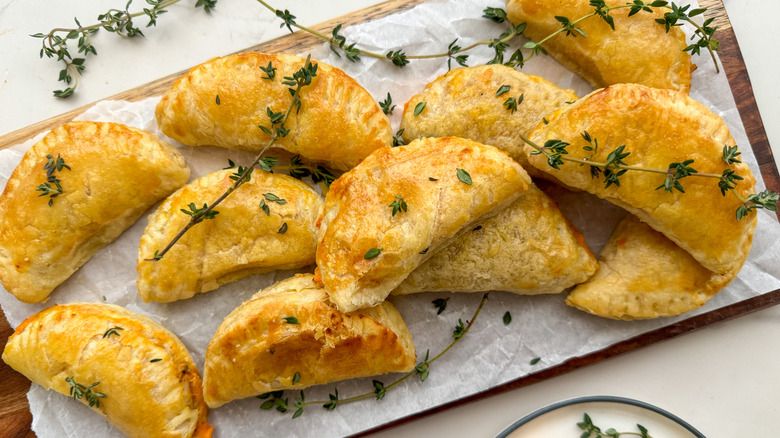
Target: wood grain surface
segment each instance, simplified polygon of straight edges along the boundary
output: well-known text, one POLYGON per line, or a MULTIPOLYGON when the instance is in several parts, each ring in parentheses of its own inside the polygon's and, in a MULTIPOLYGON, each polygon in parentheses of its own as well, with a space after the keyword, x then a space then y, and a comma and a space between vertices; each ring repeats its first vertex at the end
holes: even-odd
MULTIPOLYGON (((778 290, 682 321, 624 341, 600 351, 570 360, 560 365, 515 380, 502 385, 393 422, 362 433, 361 436, 456 406, 545 380, 572 370, 670 338, 694 331, 720 321, 726 320, 777 304, 780 300, 780 290, 778 290)), ((719 29, 716 35, 721 42, 720 59, 732 89, 738 108, 767 187, 776 192, 780 192, 780 179, 759 113, 745 65, 735 37, 721 0, 699 0, 700 5, 710 8, 706 16, 714 16, 719 29)), ((31 416, 26 396, 30 382, 0 361, 0 378, 4 389, 0 394, 0 435, 11 438, 34 437, 31 427, 31 416)), ((349 25, 383 17, 412 7, 424 0, 392 0, 312 27, 327 34, 339 23, 349 25)), ((0 149, 15 145, 76 117, 94 104, 90 104, 0 137, 0 149)), ((298 53, 317 47, 323 42, 317 38, 300 32, 245 49, 249 51, 298 53)), ((113 96, 107 99, 135 101, 163 94, 184 71, 113 96)), ((0 339, 6 339, 13 332, 4 316, 0 313, 0 339)))

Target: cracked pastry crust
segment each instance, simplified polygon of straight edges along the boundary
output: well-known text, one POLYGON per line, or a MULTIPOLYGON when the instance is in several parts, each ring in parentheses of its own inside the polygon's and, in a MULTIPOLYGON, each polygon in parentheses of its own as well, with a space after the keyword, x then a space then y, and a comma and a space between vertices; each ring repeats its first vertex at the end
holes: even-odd
POLYGON ((397 295, 421 292, 461 292, 506 291, 523 295, 554 294, 590 278, 597 269, 597 262, 585 243, 583 237, 568 221, 549 197, 532 184, 520 198, 493 217, 486 220, 439 251, 409 275, 392 293, 397 295))
MULTIPOLYGON (((592 153, 581 148, 588 145, 580 135, 586 130, 598 143, 599 147, 590 160, 606 163, 608 154, 623 144, 630 154, 624 160, 627 164, 654 169, 667 169, 671 163, 680 163, 693 158, 692 166, 700 173, 722 174, 727 167, 743 178, 735 187, 742 200, 755 191, 755 179, 745 163, 727 165, 722 159, 724 145, 734 146, 735 142, 723 120, 704 106, 680 92, 651 88, 634 84, 621 84, 598 90, 567 107, 558 110, 532 133, 531 140, 540 145, 551 138, 568 142, 568 157, 583 159, 592 153)), ((620 177, 620 185, 605 186, 603 178, 592 178, 588 167, 570 163, 562 165, 559 170, 551 169, 543 155, 533 155, 529 160, 531 164, 567 186, 587 191, 626 209, 684 249, 706 268, 720 274, 735 275, 741 268, 750 250, 757 219, 754 213, 737 222, 735 211, 743 204, 732 194, 721 195, 717 179, 691 176, 682 181, 685 192, 657 190, 664 182, 666 175, 639 171, 628 171, 620 177)))
MULTIPOLYGON (((45 388, 69 396, 71 388, 68 378, 87 387, 99 381, 91 390, 106 394, 92 410, 99 413, 129 437, 211 437, 212 428, 207 422, 207 409, 202 396, 202 384, 197 368, 186 348, 176 336, 153 320, 115 305, 91 303, 77 303, 50 307, 30 317, 17 327, 5 347, 2 358, 11 367, 45 388)), ((88 404, 87 396, 80 398, 82 403, 88 404)))
MULTIPOLYGON (((695 67, 691 62, 689 53, 684 51, 687 45, 684 32, 678 27, 673 27, 667 33, 664 25, 654 21, 663 18, 663 12, 657 11, 650 13, 643 11, 629 17, 627 8, 615 10, 610 13, 614 21, 614 30, 600 17, 591 17, 577 24, 588 37, 558 35, 545 42, 543 46, 548 53, 563 65, 578 74, 595 88, 621 83, 636 83, 652 87, 672 89, 688 93, 690 89, 691 74, 695 67)), ((513 24, 528 23, 523 34, 534 41, 538 41, 561 29, 561 24, 555 16, 564 16, 574 20, 592 13, 594 9, 587 0, 507 0, 506 9, 508 18, 513 24)), ((607 0, 606 4, 610 6, 625 4, 626 0, 607 0)))
POLYGON ((414 96, 405 104, 401 126, 404 140, 408 143, 415 138, 455 136, 494 146, 506 152, 523 166, 526 171, 536 171, 527 164, 521 136, 527 136, 545 117, 566 103, 575 101, 577 97, 572 90, 563 89, 541 77, 525 74, 500 64, 456 68, 426 85, 422 92, 414 96), (517 99, 522 95, 523 99, 515 111, 509 111, 503 103, 510 97, 517 99), (414 116, 414 108, 421 102, 427 103, 420 115, 414 116), (503 86, 510 86, 509 90, 497 97, 498 90, 503 86))
POLYGON ((619 224, 599 256, 599 269, 591 279, 573 289, 566 300, 569 305, 602 317, 627 320, 652 318, 678 315, 702 306, 716 293, 727 285, 734 277, 734 273, 718 274, 704 268, 686 252, 671 241, 632 215, 628 215, 619 224))
POLYGON ((146 132, 116 123, 70 122, 56 128, 26 152, 17 168, 13 172, 0 199, 0 278, 5 289, 25 303, 45 302, 51 292, 105 245, 114 240, 156 202, 186 183, 190 173, 181 154, 174 148, 146 132), (53 173, 61 182, 62 192, 48 205, 49 197, 41 197, 36 188, 47 180, 47 156, 61 157, 70 168, 53 173))
POLYGON ((416 355, 411 335, 397 310, 387 301, 375 307, 342 314, 330 301, 324 289, 314 282, 312 274, 298 274, 257 293, 226 317, 209 344, 206 354, 204 373, 204 393, 207 404, 214 408, 233 400, 284 389, 300 389, 313 385, 392 372, 408 372, 415 367, 416 355), (297 318, 297 324, 285 322, 288 317, 297 318), (293 381, 297 372, 299 380, 293 381))
POLYGON ((206 220, 191 229, 159 261, 146 261, 154 257, 155 251, 164 248, 191 218, 180 211, 192 203, 199 205, 211 202, 235 184, 231 177, 236 170, 221 170, 202 177, 183 187, 166 199, 152 216, 141 239, 137 261, 138 277, 137 281, 138 291, 144 301, 168 302, 189 298, 198 293, 214 290, 223 284, 249 276, 284 269, 296 269, 314 264, 317 235, 316 223, 324 203, 323 198, 306 184, 290 176, 256 170, 250 178, 215 208, 219 213, 212 219, 206 220), (268 214, 259 206, 261 202, 267 206, 268 214))
POLYGON ((332 301, 344 312, 379 304, 417 267, 434 254, 436 250, 475 226, 477 222, 496 214, 519 197, 530 186, 530 179, 523 169, 505 153, 493 147, 454 137, 418 139, 405 146, 377 150, 359 165, 336 180, 327 195, 320 225, 316 257, 318 281, 322 282, 332 301), (395 196, 401 196, 409 209, 392 215, 395 196), (463 169, 471 176, 472 185, 459 180, 458 169, 463 169), (374 257, 367 255, 371 249, 381 249, 380 253, 374 257))
MULTIPOLYGON (((266 111, 269 106, 273 112, 285 113, 291 102, 290 87, 281 83, 284 77, 290 77, 304 65, 305 59, 283 54, 272 55, 250 52, 215 58, 192 69, 177 81, 162 98, 156 109, 156 118, 163 132, 173 139, 190 146, 210 145, 260 152, 271 138, 257 126, 271 127, 270 119, 266 111), (276 70, 274 80, 265 79, 269 76, 260 67, 267 68, 270 62, 276 70)), ((326 162, 338 169, 350 169, 375 149, 393 144, 390 121, 368 92, 340 69, 312 61, 318 68, 316 78, 299 92, 302 103, 300 110, 292 112, 285 124, 290 133, 277 141, 274 145, 313 161, 326 162)))

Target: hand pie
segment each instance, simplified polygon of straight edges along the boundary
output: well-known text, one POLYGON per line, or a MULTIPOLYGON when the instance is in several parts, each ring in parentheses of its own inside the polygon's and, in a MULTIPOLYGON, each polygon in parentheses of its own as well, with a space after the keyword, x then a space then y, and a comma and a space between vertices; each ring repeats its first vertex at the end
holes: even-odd
POLYGON ((312 274, 299 274, 259 292, 227 316, 209 344, 206 354, 204 374, 204 393, 207 404, 214 408, 233 400, 285 389, 299 389, 313 385, 392 372, 407 372, 415 368, 416 356, 411 335, 397 310, 387 301, 376 307, 343 314, 331 303, 322 287, 314 283, 312 274))
MULTIPOLYGON (((272 127, 267 109, 277 113, 286 113, 292 99, 289 86, 281 83, 304 66, 305 59, 289 55, 269 55, 257 53, 242 53, 211 60, 192 69, 175 83, 162 98, 156 109, 157 122, 166 135, 190 146, 209 145, 260 152, 271 139, 258 126, 272 127), (275 69, 272 77, 266 70, 275 69)), ((376 148, 392 145, 392 134, 389 120, 367 91, 340 69, 313 61, 317 66, 317 73, 311 84, 303 87, 300 93, 302 103, 299 109, 292 111, 284 127, 291 131, 274 145, 311 160, 331 163, 334 168, 345 169, 351 168, 376 148)))
MULTIPOLYGON (((618 83, 636 83, 652 87, 673 89, 687 93, 690 89, 691 73, 695 68, 691 63, 689 53, 684 51, 687 45, 684 32, 678 27, 672 27, 667 33, 664 25, 654 21, 663 18, 664 9, 658 8, 652 13, 642 11, 629 17, 629 8, 612 10, 610 15, 614 21, 614 30, 601 18, 595 15, 576 24, 588 36, 559 34, 541 45, 549 54, 566 67, 578 74, 595 88, 599 88, 618 83)), ((534 41, 539 41, 561 29, 562 24, 557 18, 563 15, 572 21, 593 13, 595 9, 587 0, 542 1, 538 0, 507 0, 506 9, 508 18, 513 24, 528 23, 523 34, 534 41)), ((626 4, 626 0, 607 0, 606 5, 611 6, 626 4)))
POLYGON ((336 180, 327 194, 319 231, 319 242, 316 255, 318 275, 331 299, 341 311, 350 311, 379 304, 416 268, 435 253, 437 249, 474 227, 478 221, 494 215, 518 198, 530 186, 530 179, 523 169, 503 152, 493 147, 454 137, 418 139, 405 146, 377 150, 360 164, 336 180))
MULTIPOLYGON (((755 180, 747 165, 741 163, 727 164, 722 160, 724 146, 734 147, 735 143, 722 119, 684 93, 630 84, 623 84, 596 91, 573 104, 557 111, 532 133, 531 140, 540 146, 553 139, 571 143, 567 148, 569 157, 605 163, 612 152, 625 145, 622 154, 631 153, 622 159, 626 164, 665 171, 673 164, 693 160, 689 165, 701 173, 720 175, 728 168, 744 179, 737 182, 736 191, 744 199, 754 191, 755 180), (594 152, 582 148, 589 145, 582 136, 585 131, 599 145, 594 152)), ((542 154, 529 157, 531 165, 546 172, 567 186, 587 191, 624 208, 683 248, 706 268, 719 274, 733 274, 739 271, 749 252, 756 223, 756 214, 751 214, 737 222, 735 213, 742 204, 732 193, 721 194, 717 178, 689 176, 679 182, 686 192, 664 190, 666 174, 640 171, 627 171, 619 177, 619 183, 606 186, 603 171, 597 178, 592 178, 590 166, 568 163, 561 165, 559 171, 550 167, 542 154)))
POLYGON ((178 338, 155 321, 114 305, 83 303, 48 308, 30 317, 18 326, 6 345, 2 358, 11 367, 43 387, 77 399, 91 407, 129 437, 211 437, 212 428, 207 422, 207 409, 202 396, 202 383, 196 366, 187 350, 178 338))
POLYGON ((586 245, 581 234, 571 226, 552 200, 532 184, 526 192, 508 207, 440 250, 408 276, 392 293, 403 294, 418 292, 478 292, 495 290, 527 295, 558 293, 569 287, 587 280, 597 269, 596 260, 586 245))
POLYGON ((567 304, 596 315, 611 318, 628 320, 678 315, 700 307, 734 278, 733 274, 716 274, 704 268, 687 253, 661 234, 640 221, 634 215, 628 215, 618 226, 600 255, 598 272, 589 280, 575 287, 567 298, 567 304))
POLYGON ((165 200, 154 214, 150 215, 149 223, 141 239, 138 257, 138 291, 143 300, 167 302, 189 298, 198 293, 213 290, 224 284, 251 275, 282 269, 295 269, 314 264, 317 234, 316 221, 322 209, 323 199, 306 184, 292 177, 258 170, 253 172, 250 180, 242 185, 216 207, 217 215, 194 226, 159 261, 151 261, 156 251, 164 248, 191 218, 182 212, 191 202, 196 205, 209 204, 235 183, 231 178, 236 170, 221 170, 202 177, 182 188, 165 200))
POLYGON ((506 152, 528 171, 529 167, 523 151, 523 142, 519 136, 527 136, 545 117, 567 102, 574 102, 578 97, 570 90, 562 89, 541 77, 525 74, 500 64, 454 69, 427 85, 423 91, 410 99, 405 105, 401 125, 404 141, 409 142, 415 138, 455 136, 494 146, 506 152), (523 100, 516 105, 516 110, 509 109, 505 102, 512 97, 517 102, 521 95, 523 100), (418 115, 414 115, 415 109, 420 102, 426 102, 425 107, 418 115), (498 94, 503 87, 509 87, 507 91, 498 94))
POLYGON ((114 240, 156 202, 187 182, 189 171, 182 156, 177 150, 146 132, 115 123, 71 122, 56 128, 26 152, 20 163, 11 176, 0 199, 0 278, 5 289, 24 302, 33 303, 46 300, 53 289, 63 282, 105 245, 114 240))

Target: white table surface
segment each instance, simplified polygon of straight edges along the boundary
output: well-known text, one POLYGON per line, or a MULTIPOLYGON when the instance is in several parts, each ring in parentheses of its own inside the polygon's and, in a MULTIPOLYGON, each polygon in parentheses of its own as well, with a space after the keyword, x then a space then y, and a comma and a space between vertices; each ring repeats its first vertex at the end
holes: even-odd
MULTIPOLYGON (((598 394, 626 396, 655 404, 682 417, 709 437, 775 436, 780 409, 777 397, 780 391, 780 305, 722 323, 552 379, 437 414, 376 434, 377 437, 493 437, 516 419, 547 404, 567 398, 598 394)), ((100 55, 89 60, 88 69, 74 98, 62 100, 53 98, 50 91, 62 87, 55 80, 60 67, 52 61, 37 59, 41 41, 26 36, 55 27, 71 27, 75 15, 86 25, 110 7, 124 7, 124 0, 0 0, 0 135, 187 68, 218 55, 234 52, 284 34, 267 10, 252 0, 220 0, 211 17, 192 7, 196 0, 184 0, 171 8, 169 13, 160 17, 158 27, 145 30, 146 39, 121 40, 104 32, 93 41, 100 55)), ((725 0, 725 5, 736 32, 776 161, 780 155, 780 89, 776 79, 780 66, 774 41, 765 41, 775 18, 780 16, 780 0, 725 0)), ((291 10, 302 24, 315 24, 375 4, 377 0, 326 1, 274 0, 273 6, 291 10)), ((146 4, 139 0, 134 7, 146 4)))

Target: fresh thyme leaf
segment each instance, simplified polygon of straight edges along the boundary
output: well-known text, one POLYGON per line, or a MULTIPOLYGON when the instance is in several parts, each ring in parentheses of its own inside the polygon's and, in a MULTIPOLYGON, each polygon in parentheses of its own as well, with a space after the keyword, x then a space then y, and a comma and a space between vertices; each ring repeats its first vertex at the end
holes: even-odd
POLYGON ((185 209, 179 209, 184 213, 190 216, 194 221, 199 222, 206 219, 214 219, 219 212, 215 210, 209 208, 205 202, 203 205, 203 207, 199 208, 193 203, 188 204, 189 210, 185 209))
POLYGON ((278 234, 285 234, 288 229, 288 225, 285 221, 278 231, 278 234))
POLYGON ((483 10, 483 17, 491 20, 497 23, 502 23, 507 20, 507 15, 505 9, 489 7, 483 10))
POLYGON ((282 318, 283 321, 289 324, 298 325, 300 324, 296 317, 292 316, 288 316, 290 317, 286 317, 282 318))
POLYGON ((154 363, 162 361, 162 359, 160 358, 154 358, 156 359, 152 359, 151 358, 150 363, 154 363))
POLYGON ((275 202, 278 204, 282 205, 287 203, 288 202, 284 199, 279 198, 278 196, 272 193, 266 193, 262 195, 266 198, 264 199, 268 200, 270 202, 275 202))
POLYGON ((372 259, 376 257, 382 252, 382 248, 370 248, 365 254, 363 258, 367 260, 372 259))
POLYGON ((88 387, 82 384, 76 382, 72 375, 64 380, 70 385, 69 394, 75 400, 79 400, 83 397, 86 399, 90 407, 100 407, 100 398, 107 398, 105 394, 98 392, 93 392, 92 388, 100 384, 100 382, 93 383, 88 387))
POLYGON ((267 216, 270 216, 270 207, 266 204, 265 200, 261 200, 260 204, 259 202, 259 207, 262 211, 266 213, 267 216))
POLYGON ((456 171, 457 176, 460 181, 468 185, 472 185, 472 179, 470 175, 467 171, 463 169, 457 168, 456 171))
POLYGON ((403 50, 398 50, 396 51, 390 51, 386 54, 386 58, 392 61, 393 64, 399 67, 403 67, 409 64, 407 57, 403 50))
POLYGON ((418 116, 424 109, 426 106, 427 102, 419 102, 415 107, 413 112, 414 116, 418 116))
POLYGON ((118 330, 124 330, 124 328, 117 326, 115 326, 109 329, 104 333, 102 338, 110 338, 110 336, 115 335, 119 337, 120 333, 119 334, 118 330))
POLYGON ((220 105, 221 103, 219 95, 217 93, 215 100, 216 105, 220 105))
POLYGON ((502 318, 504 325, 508 325, 511 323, 512 319, 511 315, 509 311, 506 311, 502 318))
POLYGON ((438 179, 433 177, 429 177, 429 181, 438 181, 438 179))
POLYGON ((392 104, 392 98, 389 92, 388 92, 385 100, 379 102, 380 107, 383 111, 383 113, 387 115, 392 114, 393 110, 397 106, 392 104))
POLYGON ((211 12, 216 6, 217 0, 197 0, 195 7, 197 7, 195 8, 201 7, 207 12, 211 12))
POLYGON ((539 357, 534 357, 536 358, 532 358, 529 363, 531 365, 536 365, 542 359, 539 357))
POLYGON ((403 140, 402 135, 405 129, 399 129, 393 137, 393 142, 392 146, 394 147, 406 145, 406 142, 403 140))
POLYGON ((733 169, 727 168, 723 172, 719 181, 718 185, 720 189, 723 196, 725 196, 727 191, 734 189, 736 186, 736 181, 743 180, 743 178, 737 174, 735 172, 733 169))
POLYGON ((271 61, 269 61, 268 66, 266 67, 259 66, 261 67, 258 68, 264 72, 267 75, 261 78, 272 81, 275 79, 276 69, 277 68, 273 66, 271 61))
POLYGON ((375 380, 373 380, 374 391, 377 400, 380 400, 384 398, 386 394, 386 389, 384 385, 381 381, 375 380))
POLYGON ((273 172, 272 168, 276 166, 278 159, 274 157, 264 157, 258 162, 257 166, 264 170, 264 171, 273 173, 273 172))
POLYGON ((421 382, 426 380, 429 375, 429 362, 428 364, 429 356, 429 350, 426 350, 425 358, 422 362, 418 363, 415 367, 415 371, 420 377, 421 382))
POLYGON ((279 17, 284 22, 280 25, 280 29, 287 25, 288 30, 293 33, 291 26, 296 24, 295 20, 297 17, 293 15, 287 10, 282 11, 277 9, 275 12, 277 17, 279 17))
POLYGON ((429 249, 429 247, 426 247, 426 248, 418 253, 419 254, 423 254, 421 255, 427 254, 427 253, 429 249))
POLYGON ((651 438, 647 429, 643 426, 639 424, 636 425, 639 432, 619 432, 613 428, 608 428, 602 431, 602 429, 594 424, 590 416, 586 412, 583 415, 583 421, 576 423, 578 428, 583 431, 579 438, 618 438, 622 436, 637 436, 641 438, 651 438))
POLYGON ((675 189, 682 193, 685 193, 683 187, 679 182, 679 180, 692 174, 698 173, 697 171, 689 166, 695 161, 691 159, 680 163, 678 162, 670 164, 668 169, 666 178, 663 184, 656 188, 655 190, 662 188, 664 188, 666 192, 671 192, 675 189))
POLYGON ((462 320, 460 318, 453 332, 453 337, 454 339, 458 339, 462 337, 465 332, 465 326, 462 320))
POLYGON ((295 384, 299 382, 300 380, 300 373, 296 371, 292 379, 292 384, 295 384))
POLYGON ((437 311, 437 315, 441 314, 445 309, 446 309, 449 298, 439 298, 432 301, 434 307, 438 309, 437 311))
POLYGON ((397 195, 395 196, 396 200, 387 206, 392 207, 392 216, 394 216, 400 211, 407 212, 407 204, 401 196, 397 195))
POLYGON ((496 95, 496 97, 500 96, 510 90, 510 86, 508 85, 503 85, 497 90, 496 95))
POLYGON ((729 147, 728 145, 724 145, 723 150, 722 159, 726 164, 730 165, 736 163, 742 163, 737 157, 741 154, 738 150, 738 146, 729 147))
POLYGON ((514 113, 517 109, 517 106, 522 102, 524 98, 524 94, 521 94, 519 98, 516 99, 513 97, 508 98, 502 105, 506 106, 510 113, 514 113))
POLYGON ((338 390, 339 389, 335 389, 334 394, 329 394, 329 397, 330 401, 324 404, 323 403, 323 408, 330 411, 335 409, 338 404, 339 399, 338 390))
POLYGON ((54 199, 63 193, 62 189, 61 180, 54 175, 54 171, 61 171, 64 169, 71 170, 70 166, 67 165, 62 157, 58 154, 56 159, 51 155, 46 156, 48 162, 44 165, 44 169, 46 172, 46 182, 36 187, 36 191, 41 191, 42 193, 37 197, 49 196, 48 206, 52 207, 54 199))

